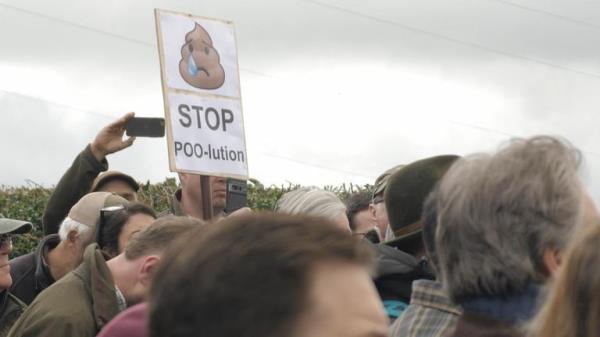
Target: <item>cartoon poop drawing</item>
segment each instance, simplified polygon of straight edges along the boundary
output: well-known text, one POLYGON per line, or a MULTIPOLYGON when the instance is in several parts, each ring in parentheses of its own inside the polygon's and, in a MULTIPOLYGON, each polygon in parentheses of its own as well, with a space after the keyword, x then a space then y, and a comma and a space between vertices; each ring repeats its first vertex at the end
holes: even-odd
POLYGON ((185 35, 185 43, 181 49, 182 58, 179 64, 179 70, 182 77, 187 83, 194 87, 202 89, 217 89, 223 85, 225 78, 224 68, 220 63, 220 57, 218 52, 213 46, 212 40, 209 34, 203 27, 196 23, 194 29, 185 35))

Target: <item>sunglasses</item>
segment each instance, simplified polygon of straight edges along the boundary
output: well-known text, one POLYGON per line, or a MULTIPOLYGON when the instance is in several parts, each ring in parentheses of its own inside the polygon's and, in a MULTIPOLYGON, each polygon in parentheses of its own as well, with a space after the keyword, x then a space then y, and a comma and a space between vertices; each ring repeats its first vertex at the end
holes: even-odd
POLYGON ((12 234, 0 234, 0 250, 4 250, 8 248, 10 246, 12 246, 12 234))
POLYGON ((96 241, 100 248, 104 248, 104 243, 102 239, 102 233, 104 232, 104 228, 109 217, 114 213, 125 209, 124 205, 113 206, 104 208, 100 210, 100 221, 96 229, 96 241))

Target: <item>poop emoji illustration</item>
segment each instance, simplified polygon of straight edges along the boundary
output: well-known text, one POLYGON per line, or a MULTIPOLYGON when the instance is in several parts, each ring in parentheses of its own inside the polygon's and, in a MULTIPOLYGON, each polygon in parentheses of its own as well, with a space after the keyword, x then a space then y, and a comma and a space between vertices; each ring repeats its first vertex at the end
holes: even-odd
POLYGON ((224 68, 220 63, 220 57, 217 51, 213 46, 212 40, 209 34, 203 27, 196 23, 194 29, 185 35, 185 43, 181 49, 182 58, 179 63, 179 70, 182 77, 187 83, 194 87, 202 89, 217 89, 223 85, 225 78, 224 68))

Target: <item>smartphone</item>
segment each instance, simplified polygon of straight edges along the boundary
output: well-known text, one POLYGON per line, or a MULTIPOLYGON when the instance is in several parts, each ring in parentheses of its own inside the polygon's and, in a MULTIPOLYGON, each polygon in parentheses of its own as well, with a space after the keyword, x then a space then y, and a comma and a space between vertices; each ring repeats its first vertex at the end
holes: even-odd
POLYGON ((227 181, 227 189, 226 204, 225 213, 229 214, 243 207, 247 207, 247 183, 245 180, 229 179, 227 181))
POLYGON ((165 131, 165 122, 164 118, 141 118, 135 117, 128 121, 126 125, 126 136, 145 137, 164 137, 165 131))

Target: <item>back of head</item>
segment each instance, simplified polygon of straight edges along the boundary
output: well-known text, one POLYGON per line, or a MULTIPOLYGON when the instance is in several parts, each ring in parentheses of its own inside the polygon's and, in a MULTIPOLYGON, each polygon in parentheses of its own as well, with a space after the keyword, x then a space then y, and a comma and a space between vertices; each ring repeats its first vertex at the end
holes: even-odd
POLYGON ((354 217, 359 213, 366 210, 368 211, 372 198, 371 193, 364 191, 352 194, 346 203, 347 211, 346 209, 346 214, 348 218, 351 230, 354 231, 357 227, 354 217))
POLYGON ((140 257, 152 254, 158 254, 164 252, 169 245, 182 236, 193 229, 198 227, 202 227, 204 223, 196 218, 186 217, 166 216, 157 220, 144 230, 137 235, 131 238, 125 248, 124 255, 129 260, 134 260, 140 257))
POLYGON ((316 187, 302 187, 284 194, 277 202, 274 210, 279 213, 318 216, 334 220, 340 215, 345 214, 346 208, 344 204, 334 193, 320 189, 316 187))
POLYGON ((150 304, 150 336, 173 337, 203 336, 208 337, 280 337, 293 336, 298 320, 308 307, 309 275, 312 268, 321 263, 329 261, 339 261, 358 265, 370 269, 372 265, 372 254, 368 247, 351 236, 340 235, 341 230, 326 219, 300 216, 259 214, 250 216, 225 219, 216 226, 208 226, 198 230, 169 249, 153 283, 150 304))
POLYGON ((473 155, 460 160, 446 173, 439 187, 437 207, 438 225, 436 239, 439 261, 439 271, 452 299, 457 302, 473 297, 506 295, 523 291, 530 283, 542 283, 548 275, 543 259, 544 252, 548 249, 562 250, 576 225, 580 222, 582 206, 582 191, 577 176, 580 153, 566 142, 552 137, 542 136, 528 139, 516 139, 493 155, 473 155))
POLYGON ((422 221, 423 225, 422 234, 422 238, 426 254, 428 258, 428 263, 432 270, 437 276, 437 267, 439 263, 435 243, 435 236, 437 228, 437 189, 434 189, 427 198, 423 206, 422 221))
POLYGON ((531 337, 569 337, 573 336, 588 337, 600 337, 600 322, 598 318, 600 314, 600 274, 600 262, 600 224, 595 223, 589 225, 585 230, 581 231, 571 243, 562 268, 543 307, 530 325, 531 337))

